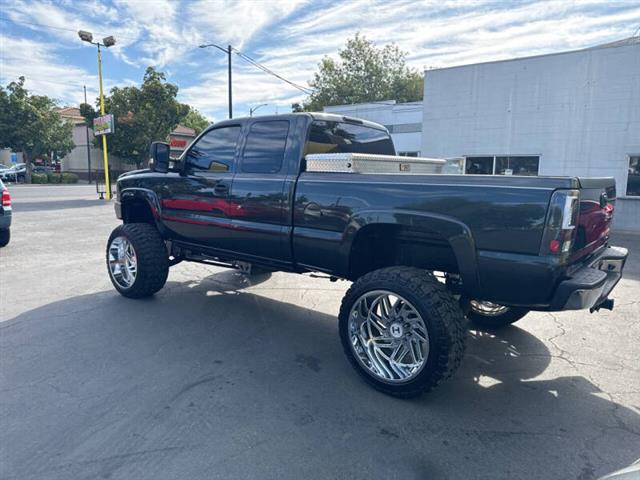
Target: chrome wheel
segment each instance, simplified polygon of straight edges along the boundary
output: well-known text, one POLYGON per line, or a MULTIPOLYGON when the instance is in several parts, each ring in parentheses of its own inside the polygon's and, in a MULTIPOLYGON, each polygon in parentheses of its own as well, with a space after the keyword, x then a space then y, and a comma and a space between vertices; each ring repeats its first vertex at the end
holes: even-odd
POLYGON ((476 313, 486 316, 496 316, 501 315, 509 311, 510 309, 509 307, 485 301, 471 300, 470 303, 471 309, 476 313))
POLYGON ((389 383, 401 383, 409 381, 416 377, 426 364, 429 353, 429 338, 424 320, 413 305, 401 296, 387 290, 378 290, 368 292, 359 297, 350 310, 349 321, 350 345, 358 361, 379 380, 389 383))
POLYGON ((135 283, 137 272, 137 259, 135 251, 130 241, 125 236, 118 236, 111 241, 108 250, 108 257, 109 271, 112 278, 121 288, 126 289, 131 287, 135 283))

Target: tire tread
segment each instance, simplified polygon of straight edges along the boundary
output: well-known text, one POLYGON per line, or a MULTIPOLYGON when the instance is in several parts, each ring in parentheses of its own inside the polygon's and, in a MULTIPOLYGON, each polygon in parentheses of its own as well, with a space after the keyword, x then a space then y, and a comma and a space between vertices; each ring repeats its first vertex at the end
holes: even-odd
MULTIPOLYGON (((340 310, 341 336, 344 351, 352 364, 368 383, 387 394, 403 397, 413 397, 429 391, 451 377, 460 365, 465 354, 467 333, 466 320, 456 300, 446 288, 430 272, 412 267, 398 266, 385 268, 371 272, 363 276, 352 285, 344 296, 340 310), (421 301, 422 309, 429 312, 432 328, 428 334, 434 337, 437 357, 428 371, 422 371, 414 381, 406 384, 391 385, 376 380, 362 368, 353 354, 348 338, 348 317, 353 302, 366 291, 381 288, 380 285, 393 285, 400 287, 397 292, 405 297, 405 289, 421 301)), ((420 307, 412 301, 416 309, 420 307)), ((431 357, 433 349, 428 353, 431 357)))
POLYGON ((169 267, 168 256, 165 244, 157 229, 152 224, 142 223, 130 223, 119 226, 112 232, 107 245, 107 269, 108 267, 108 249, 113 237, 124 236, 130 240, 136 253, 138 265, 138 273, 134 284, 129 289, 123 289, 112 280, 113 285, 123 296, 131 298, 141 298, 151 296, 162 288, 166 282, 169 267))

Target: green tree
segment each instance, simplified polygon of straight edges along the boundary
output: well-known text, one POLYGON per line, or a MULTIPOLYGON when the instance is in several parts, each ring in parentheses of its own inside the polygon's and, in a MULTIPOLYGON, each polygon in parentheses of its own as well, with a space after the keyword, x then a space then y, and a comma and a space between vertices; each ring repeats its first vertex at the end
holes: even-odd
MULTIPOLYGON (((152 67, 148 67, 146 71, 140 88, 133 86, 112 88, 109 96, 105 96, 105 112, 115 115, 115 132, 108 135, 108 146, 109 152, 140 168, 147 159, 150 144, 154 141, 165 141, 170 132, 189 114, 190 107, 177 101, 178 86, 167 82, 165 74, 157 71, 152 67)), ((91 123, 97 114, 91 105, 83 104, 80 111, 87 121, 91 123)), ((96 138, 96 146, 101 147, 101 141, 96 138)))
POLYGON ((196 134, 197 135, 208 126, 212 123, 208 121, 197 109, 191 108, 185 118, 181 121, 181 125, 194 129, 196 134))
POLYGON ((363 36, 358 34, 353 38, 348 40, 344 49, 338 52, 339 60, 328 57, 322 59, 312 81, 308 82, 314 91, 301 105, 292 104, 292 111, 320 111, 326 106, 392 100, 400 102, 420 101, 423 96, 423 78, 420 73, 406 66, 406 54, 393 44, 386 45, 382 48, 378 48, 363 36))
POLYGON ((30 183, 31 177, 31 162, 33 158, 53 152, 61 156, 67 155, 74 147, 72 136, 73 125, 61 118, 56 109, 57 105, 53 100, 46 96, 30 95, 24 84, 25 79, 21 75, 17 82, 12 82, 5 87, 0 87, 0 148, 10 148, 15 151, 21 151, 25 162, 27 166, 26 181, 30 183))

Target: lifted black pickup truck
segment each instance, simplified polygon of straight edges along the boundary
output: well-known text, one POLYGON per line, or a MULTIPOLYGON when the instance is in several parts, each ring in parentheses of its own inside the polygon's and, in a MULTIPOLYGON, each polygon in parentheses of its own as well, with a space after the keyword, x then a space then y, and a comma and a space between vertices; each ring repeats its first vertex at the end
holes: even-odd
POLYGON ((152 295, 164 286, 170 266, 185 260, 245 269, 255 268, 299 273, 320 271, 332 278, 354 281, 343 300, 339 317, 339 330, 345 353, 358 372, 373 386, 392 395, 409 396, 426 391, 452 375, 462 359, 465 346, 466 316, 477 325, 493 328, 510 324, 532 310, 600 309, 614 307, 608 295, 621 277, 628 251, 607 245, 615 201, 614 179, 423 174, 412 173, 399 159, 395 173, 356 173, 313 170, 306 160, 313 154, 342 153, 395 155, 394 145, 384 126, 342 116, 306 113, 230 120, 218 123, 203 132, 177 162, 170 163, 167 144, 152 144, 150 169, 123 174, 118 180, 116 214, 124 223, 113 231, 107 244, 107 266, 113 285, 124 296, 136 298, 152 295))

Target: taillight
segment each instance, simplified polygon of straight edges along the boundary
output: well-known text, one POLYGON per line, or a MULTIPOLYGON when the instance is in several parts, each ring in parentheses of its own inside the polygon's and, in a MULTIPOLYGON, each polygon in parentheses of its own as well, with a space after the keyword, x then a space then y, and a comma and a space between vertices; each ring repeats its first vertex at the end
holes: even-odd
POLYGON ((3 190, 2 192, 2 196, 1 203, 2 207, 10 207, 11 205, 11 198, 8 190, 3 190))
POLYGON ((540 252, 541 255, 551 255, 564 256, 570 253, 573 243, 575 237, 579 211, 579 190, 557 190, 552 195, 547 216, 540 252))

